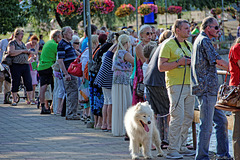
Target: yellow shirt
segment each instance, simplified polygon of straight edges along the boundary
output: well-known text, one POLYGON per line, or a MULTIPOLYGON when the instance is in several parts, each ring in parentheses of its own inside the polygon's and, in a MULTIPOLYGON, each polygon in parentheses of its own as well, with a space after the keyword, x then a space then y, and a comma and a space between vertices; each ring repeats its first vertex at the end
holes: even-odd
MULTIPOLYGON (((184 56, 184 54, 182 50, 183 49, 187 56, 191 57, 191 53, 187 48, 187 47, 184 42, 180 42, 182 48, 179 48, 179 47, 174 39, 170 39, 166 41, 161 48, 160 52, 159 57, 164 58, 168 58, 168 62, 172 62, 177 60, 184 56)), ((185 69, 184 66, 180 66, 178 67, 173 69, 165 72, 165 76, 166 86, 167 87, 174 85, 180 85, 183 83, 184 69, 185 69)), ((190 66, 188 65, 187 64, 186 73, 184 84, 190 84, 190 66)), ((192 52, 192 45, 191 43, 187 41, 188 44, 192 52)))

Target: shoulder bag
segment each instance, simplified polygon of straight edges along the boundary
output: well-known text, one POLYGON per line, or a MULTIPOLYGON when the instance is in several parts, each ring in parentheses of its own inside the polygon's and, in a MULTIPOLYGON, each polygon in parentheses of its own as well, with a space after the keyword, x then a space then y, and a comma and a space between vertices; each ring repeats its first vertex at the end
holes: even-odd
MULTIPOLYGON (((227 74, 230 72, 228 71, 227 71, 224 82, 222 85, 220 85, 218 92, 216 106, 215 104, 215 108, 227 111, 234 111, 232 112, 240 111, 240 86, 230 86, 226 84, 227 76, 227 74)), ((231 59, 231 56, 230 57, 231 59)))
POLYGON ((81 77, 83 76, 82 67, 82 63, 80 62, 80 58, 81 56, 84 52, 80 54, 70 65, 68 69, 68 73, 69 73, 74 76, 81 77))
POLYGON ((4 53, 3 59, 2 63, 7 65, 10 66, 11 66, 13 62, 13 58, 12 55, 11 57, 9 53, 5 52, 4 53))

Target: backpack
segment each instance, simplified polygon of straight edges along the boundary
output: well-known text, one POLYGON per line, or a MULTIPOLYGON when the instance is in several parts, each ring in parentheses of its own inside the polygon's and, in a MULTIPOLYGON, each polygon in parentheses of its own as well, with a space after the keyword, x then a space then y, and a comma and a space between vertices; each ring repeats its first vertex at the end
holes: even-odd
MULTIPOLYGON (((88 81, 89 79, 88 66, 88 62, 87 62, 84 69, 84 76, 88 81)), ((101 47, 97 48, 94 52, 92 56, 93 59, 95 55, 100 48, 101 47)))

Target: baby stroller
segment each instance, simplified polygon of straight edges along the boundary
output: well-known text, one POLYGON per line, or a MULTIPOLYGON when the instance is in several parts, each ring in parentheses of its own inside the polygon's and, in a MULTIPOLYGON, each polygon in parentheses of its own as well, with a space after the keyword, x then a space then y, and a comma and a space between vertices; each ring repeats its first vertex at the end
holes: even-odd
MULTIPOLYGON (((18 92, 17 96, 17 100, 16 102, 18 103, 22 97, 25 100, 27 100, 27 97, 26 88, 23 83, 23 80, 21 80, 20 85, 18 91, 21 93, 19 94, 18 92)), ((4 70, 5 80, 9 82, 10 84, 11 82, 11 76, 9 66, 4 64, 2 64, 0 65, 4 67, 4 70)), ((10 104, 12 103, 12 96, 11 91, 10 91, 6 93, 4 97, 5 97, 4 101, 10 104)), ((35 91, 35 98, 37 102, 38 100, 39 93, 36 89, 35 91)))

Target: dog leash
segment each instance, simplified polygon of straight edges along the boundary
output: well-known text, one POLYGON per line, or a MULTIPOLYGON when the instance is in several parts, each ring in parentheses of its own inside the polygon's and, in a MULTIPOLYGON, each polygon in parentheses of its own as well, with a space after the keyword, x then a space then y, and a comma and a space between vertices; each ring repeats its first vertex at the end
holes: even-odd
POLYGON ((180 92, 177 102, 175 106, 176 107, 173 107, 171 111, 167 114, 161 116, 157 115, 157 118, 161 118, 166 117, 172 113, 173 113, 173 112, 176 108, 180 100, 184 85, 185 78, 186 72, 187 63, 187 59, 185 59, 185 67, 184 72, 183 81, 180 92))
MULTIPOLYGON (((183 81, 180 92, 177 102, 175 106, 176 107, 173 107, 171 111, 167 114, 161 116, 157 115, 157 118, 161 118, 166 117, 172 113, 173 113, 174 109, 175 110, 179 103, 183 89, 184 85, 185 77, 186 74, 187 60, 188 57, 182 48, 180 43, 179 42, 175 36, 174 39, 179 47, 183 52, 185 56, 186 57, 187 57, 185 60, 185 67, 184 72, 183 81)), ((190 48, 186 41, 184 39, 184 42, 188 50, 191 52, 190 48)))

